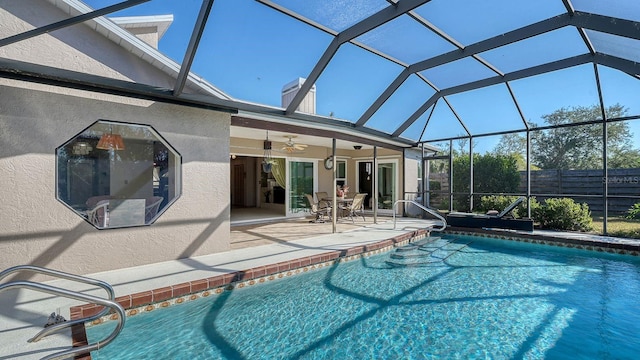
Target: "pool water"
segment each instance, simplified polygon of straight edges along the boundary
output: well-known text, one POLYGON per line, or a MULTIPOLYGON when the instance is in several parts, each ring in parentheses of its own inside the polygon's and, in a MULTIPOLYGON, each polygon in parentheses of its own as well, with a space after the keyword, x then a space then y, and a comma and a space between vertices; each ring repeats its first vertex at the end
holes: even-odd
MULTIPOLYGON (((92 354, 94 359, 469 359, 636 359, 640 351, 640 258, 477 237, 445 235, 440 239, 428 239, 401 249, 239 289, 130 317, 123 331, 113 343, 92 354)), ((115 326, 114 322, 87 328, 90 342, 104 338, 115 326)))

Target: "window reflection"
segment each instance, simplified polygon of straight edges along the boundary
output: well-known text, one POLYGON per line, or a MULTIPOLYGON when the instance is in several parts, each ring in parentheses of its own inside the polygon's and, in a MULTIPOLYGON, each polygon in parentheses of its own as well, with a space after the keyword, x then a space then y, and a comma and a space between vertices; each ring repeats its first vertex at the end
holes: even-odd
POLYGON ((56 149, 57 165, 57 197, 98 229, 124 227, 151 224, 180 194, 180 156, 151 126, 107 121, 96 122, 63 145, 56 149))

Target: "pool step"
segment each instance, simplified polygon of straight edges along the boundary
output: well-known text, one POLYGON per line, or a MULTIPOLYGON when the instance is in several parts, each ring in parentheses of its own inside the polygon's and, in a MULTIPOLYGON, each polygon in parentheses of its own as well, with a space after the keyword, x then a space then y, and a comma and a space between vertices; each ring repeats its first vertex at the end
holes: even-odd
POLYGON ((435 238, 430 241, 426 241, 419 243, 414 243, 409 245, 417 245, 409 248, 407 246, 396 249, 396 252, 390 254, 390 260, 386 260, 386 264, 396 267, 427 266, 440 263, 444 261, 449 257, 459 251, 468 246, 471 242, 463 243, 457 243, 454 239, 450 240, 439 238, 435 238))
POLYGON ((448 241, 439 237, 429 237, 419 241, 397 248, 394 253, 391 254, 391 257, 396 259, 401 258, 420 257, 429 256, 431 251, 430 250, 434 248, 439 248, 449 243, 448 241))
POLYGON ((435 241, 437 241, 441 239, 440 237, 433 237, 429 236, 422 239, 408 244, 400 247, 396 248, 395 252, 403 252, 415 250, 419 248, 421 246, 426 245, 435 241))

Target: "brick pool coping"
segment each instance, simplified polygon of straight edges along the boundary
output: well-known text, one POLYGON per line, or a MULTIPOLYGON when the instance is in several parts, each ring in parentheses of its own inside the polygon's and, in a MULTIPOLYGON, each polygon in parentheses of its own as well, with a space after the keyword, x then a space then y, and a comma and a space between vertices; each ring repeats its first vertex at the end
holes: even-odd
POLYGON ((473 229, 457 227, 450 227, 444 232, 449 234, 472 235, 488 237, 500 239, 570 248, 624 255, 640 256, 640 240, 618 238, 581 233, 574 233, 546 231, 542 233, 518 231, 514 231, 490 229, 473 229))
MULTIPOLYGON (((127 316, 133 316, 142 311, 151 311, 157 307, 166 307, 174 303, 180 303, 184 301, 182 297, 189 296, 190 300, 209 296, 211 292, 220 293, 226 289, 233 289, 235 284, 239 287, 243 287, 245 283, 252 285, 258 278, 262 283, 267 276, 270 280, 276 276, 290 275, 294 272, 299 273, 301 268, 306 272, 309 267, 328 265, 337 261, 367 254, 404 245, 414 239, 429 235, 431 229, 421 229, 370 244, 357 246, 342 250, 337 250, 276 263, 228 273, 118 297, 114 299, 127 311, 127 316)), ((640 256, 640 241, 605 241, 605 237, 586 238, 580 234, 574 234, 581 239, 542 234, 485 229, 476 229, 449 227, 444 233, 448 234, 471 235, 557 246, 618 254, 640 256)), ((92 316, 100 312, 104 307, 94 304, 71 307, 70 316, 72 320, 92 316)), ((72 327, 72 339, 74 347, 86 345, 87 341, 85 324, 79 324, 72 327)), ((75 358, 86 360, 91 359, 90 353, 75 358)), ((108 317, 113 320, 117 319, 117 315, 113 314, 108 317)), ((101 323, 103 319, 98 319, 94 323, 101 323)))
MULTIPOLYGON (((389 248, 389 249, 407 244, 413 239, 425 236, 430 233, 430 229, 420 229, 370 244, 355 246, 347 249, 330 251, 318 254, 228 273, 178 284, 118 297, 114 300, 125 309, 128 317, 141 312, 137 309, 146 307, 148 311, 155 309, 154 303, 164 307, 169 306, 172 299, 178 298, 179 303, 180 297, 189 296, 193 300, 201 296, 207 297, 213 292, 220 293, 226 288, 238 283, 241 288, 244 282, 250 282, 260 278, 273 277, 294 271, 300 272, 300 268, 307 272, 307 267, 317 265, 321 267, 325 264, 389 248)), ((70 316, 71 320, 89 317, 97 314, 104 308, 96 303, 70 307, 70 316)), ((88 344, 85 324, 78 324, 72 327, 72 340, 74 348, 88 344)), ((90 353, 75 358, 86 360, 91 359, 90 353)), ((117 314, 110 314, 110 319, 117 320, 117 314)), ((103 321, 99 319, 94 322, 99 323, 103 321)))

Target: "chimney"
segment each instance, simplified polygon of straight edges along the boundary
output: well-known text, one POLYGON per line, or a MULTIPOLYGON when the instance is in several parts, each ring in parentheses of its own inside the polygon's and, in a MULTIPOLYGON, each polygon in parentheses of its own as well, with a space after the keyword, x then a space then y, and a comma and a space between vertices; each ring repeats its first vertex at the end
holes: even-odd
POLYGON ((140 39, 157 50, 159 41, 173 21, 173 15, 156 15, 154 16, 142 16, 120 17, 113 17, 108 18, 121 27, 127 30, 140 39))
MULTIPOLYGON (((286 109, 293 99, 300 90, 306 79, 302 78, 299 78, 283 86, 282 91, 282 107, 286 109)), ((297 109, 297 111, 303 112, 305 113, 316 114, 316 88, 315 84, 314 84, 304 98, 297 109)))

